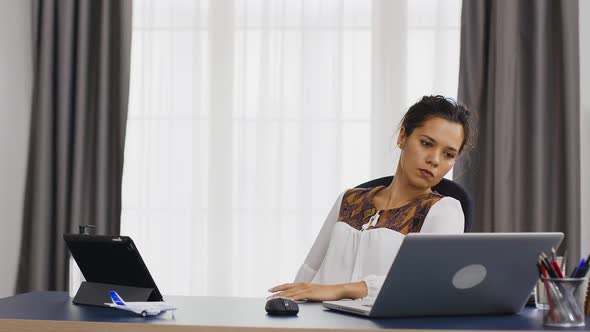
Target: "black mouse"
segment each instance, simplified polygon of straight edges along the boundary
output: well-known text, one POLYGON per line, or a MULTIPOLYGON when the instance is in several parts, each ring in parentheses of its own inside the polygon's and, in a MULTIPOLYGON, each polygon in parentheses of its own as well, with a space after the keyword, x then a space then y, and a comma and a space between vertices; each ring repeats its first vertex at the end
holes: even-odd
POLYGON ((296 302, 290 299, 278 297, 268 300, 266 304, 265 309, 269 315, 297 315, 299 311, 299 308, 296 302))

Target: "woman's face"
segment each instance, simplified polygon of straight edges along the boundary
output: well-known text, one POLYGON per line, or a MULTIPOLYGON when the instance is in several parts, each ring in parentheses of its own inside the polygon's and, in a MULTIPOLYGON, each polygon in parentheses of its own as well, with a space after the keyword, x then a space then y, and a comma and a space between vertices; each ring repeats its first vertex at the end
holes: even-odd
POLYGON ((410 136, 406 136, 403 127, 398 138, 398 142, 402 151, 400 158, 400 166, 410 184, 415 187, 425 189, 430 188, 437 184, 453 166, 458 155, 463 140, 464 134, 462 125, 436 116, 425 121, 422 126, 414 129, 410 136))

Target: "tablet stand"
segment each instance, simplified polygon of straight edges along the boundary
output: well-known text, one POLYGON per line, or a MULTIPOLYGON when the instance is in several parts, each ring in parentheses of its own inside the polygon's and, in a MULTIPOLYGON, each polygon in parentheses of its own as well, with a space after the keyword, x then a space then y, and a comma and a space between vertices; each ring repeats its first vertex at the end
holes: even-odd
POLYGON ((80 304, 106 307, 105 303, 111 303, 112 301, 109 294, 110 291, 116 291, 123 300, 129 302, 147 302, 154 291, 154 288, 145 288, 98 283, 83 281, 72 302, 75 304, 80 304))

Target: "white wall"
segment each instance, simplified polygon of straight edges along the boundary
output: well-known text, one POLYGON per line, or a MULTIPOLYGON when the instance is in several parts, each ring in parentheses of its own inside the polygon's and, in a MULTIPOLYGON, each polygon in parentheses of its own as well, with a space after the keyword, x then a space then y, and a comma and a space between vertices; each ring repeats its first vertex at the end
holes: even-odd
POLYGON ((588 255, 590 252, 590 172, 589 164, 590 166, 590 1, 580 0, 579 3, 580 48, 581 86, 581 115, 580 119, 581 129, 581 209, 582 230, 581 231, 582 255, 588 255))
POLYGON ((0 223, 2 227, 0 231, 0 261, 2 268, 0 275, 0 297, 13 295, 16 277, 19 250, 20 246, 21 224, 28 138, 29 130, 32 75, 31 52, 30 1, 16 0, 0 0, 0 142, 0 223))

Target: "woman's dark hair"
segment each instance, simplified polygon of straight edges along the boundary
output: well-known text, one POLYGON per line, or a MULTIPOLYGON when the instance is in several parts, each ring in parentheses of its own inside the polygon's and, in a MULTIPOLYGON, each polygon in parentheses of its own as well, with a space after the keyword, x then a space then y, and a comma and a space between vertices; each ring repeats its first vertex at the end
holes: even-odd
POLYGON ((471 149, 475 143, 476 131, 476 114, 454 100, 440 95, 436 96, 425 96, 418 102, 411 106, 404 116, 401 123, 400 127, 404 129, 406 136, 410 136, 414 129, 422 126, 424 122, 432 118, 437 117, 463 125, 464 137, 459 153, 466 151, 471 149))

